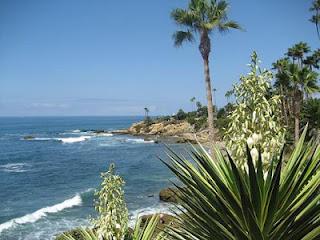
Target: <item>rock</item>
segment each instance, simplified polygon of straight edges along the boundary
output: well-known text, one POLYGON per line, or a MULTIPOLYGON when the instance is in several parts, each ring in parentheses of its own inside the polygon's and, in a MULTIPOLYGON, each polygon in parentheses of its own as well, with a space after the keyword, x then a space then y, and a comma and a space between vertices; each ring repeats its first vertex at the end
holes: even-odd
MULTIPOLYGON (((169 224, 173 226, 176 226, 175 220, 174 222, 175 217, 172 215, 161 213, 160 214, 160 220, 155 231, 154 235, 152 239, 154 239, 157 235, 158 234, 164 230, 169 224)), ((143 227, 146 223, 146 222, 152 218, 153 214, 149 214, 151 215, 147 215, 141 216, 142 224, 141 222, 141 227, 143 227)))
POLYGON ((162 189, 159 194, 159 196, 160 200, 166 202, 177 203, 178 201, 178 196, 177 198, 178 190, 174 188, 165 188, 167 189, 162 189))
POLYGON ((33 140, 36 138, 30 135, 29 135, 22 138, 25 140, 33 140))
POLYGON ((73 229, 69 231, 64 232, 56 237, 55 240, 65 240, 64 236, 62 235, 64 234, 68 234, 72 236, 75 240, 85 240, 80 232, 81 229, 79 228, 75 228, 77 229, 73 229))

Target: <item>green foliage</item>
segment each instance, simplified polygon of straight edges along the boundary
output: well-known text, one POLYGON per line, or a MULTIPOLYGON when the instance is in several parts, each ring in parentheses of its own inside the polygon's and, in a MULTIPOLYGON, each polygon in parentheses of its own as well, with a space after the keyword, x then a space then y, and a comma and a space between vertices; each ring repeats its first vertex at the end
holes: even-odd
POLYGON ((187 115, 182 109, 179 109, 179 110, 175 116, 176 119, 178 120, 182 120, 186 119, 187 115))
POLYGON ((170 163, 165 163, 184 185, 179 187, 180 209, 183 213, 176 216, 178 224, 178 228, 171 227, 169 233, 172 239, 197 240, 219 239, 224 240, 303 240, 320 239, 320 196, 318 192, 320 185, 320 146, 310 143, 304 145, 306 129, 285 165, 283 154, 274 156, 271 164, 266 171, 262 166, 262 157, 260 152, 257 160, 254 162, 247 147, 245 158, 247 170, 237 167, 235 160, 229 155, 223 154, 219 149, 215 149, 214 159, 207 153, 203 147, 194 147, 191 152, 192 160, 188 160, 184 157, 180 156, 169 149, 170 163))
POLYGON ((311 17, 310 21, 315 24, 319 40, 320 38, 319 26, 320 22, 320 0, 314 0, 311 8, 310 9, 313 13, 312 17, 311 17))
POLYGON ((224 134, 225 129, 227 129, 229 122, 228 116, 234 109, 234 105, 230 103, 227 104, 227 105, 220 109, 219 110, 217 113, 217 118, 215 123, 217 127, 219 130, 220 134, 224 134))
MULTIPOLYGON (((79 228, 81 229, 77 229, 77 234, 65 233, 60 237, 59 236, 59 240, 102 240, 100 239, 99 239, 97 234, 91 229, 79 228)), ((58 238, 56 239, 58 240, 58 238)))
POLYGON ((92 221, 96 230, 99 239, 116 240, 122 240, 126 234, 128 229, 128 212, 124 198, 124 194, 123 189, 124 183, 123 179, 119 176, 114 174, 114 166, 115 165, 111 164, 108 172, 101 174, 102 181, 100 190, 95 193, 98 199, 95 205, 95 209, 99 214, 98 218, 93 220, 92 221))
POLYGON ((257 158, 257 154, 259 147, 265 151, 262 153, 264 165, 265 164, 269 163, 273 155, 278 153, 284 141, 285 130, 281 122, 281 113, 279 108, 280 100, 280 95, 275 95, 269 97, 270 82, 272 78, 272 72, 265 70, 261 70, 258 64, 257 54, 254 52, 251 58, 252 60, 250 65, 251 71, 247 76, 242 76, 238 85, 234 86, 234 94, 236 98, 236 103, 234 106, 234 110, 227 116, 228 126, 224 134, 224 139, 231 154, 239 166, 244 166, 246 153, 245 148, 247 143, 251 149, 251 152, 254 158, 257 158))
POLYGON ((152 124, 152 120, 151 117, 147 116, 146 115, 144 122, 147 126, 150 126, 152 124))
POLYGON ((150 239, 157 240, 164 239, 162 233, 158 234, 155 234, 156 229, 160 219, 160 216, 156 214, 143 226, 141 225, 142 219, 140 218, 138 219, 135 225, 134 231, 132 236, 131 239, 134 240, 152 240, 150 239))
POLYGON ((308 123, 311 136, 317 137, 319 133, 320 129, 320 99, 308 99, 304 104, 302 110, 302 121, 305 125, 306 124, 308 123))
POLYGON ((233 29, 242 29, 235 21, 228 20, 227 12, 228 10, 228 4, 225 0, 217 1, 195 0, 191 0, 189 4, 187 9, 178 8, 172 11, 171 14, 172 19, 180 26, 185 27, 185 29, 176 32, 173 36, 175 46, 181 46, 184 41, 194 42, 194 34, 205 32, 209 34, 216 30, 220 32, 224 32, 233 29))

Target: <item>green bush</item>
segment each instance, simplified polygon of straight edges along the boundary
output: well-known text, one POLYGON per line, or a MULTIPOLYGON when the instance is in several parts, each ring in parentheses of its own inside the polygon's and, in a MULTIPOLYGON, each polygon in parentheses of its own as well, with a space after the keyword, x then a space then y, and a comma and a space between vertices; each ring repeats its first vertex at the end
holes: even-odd
POLYGON ((186 119, 187 115, 182 109, 179 109, 179 110, 175 116, 176 119, 178 120, 182 120, 186 119))

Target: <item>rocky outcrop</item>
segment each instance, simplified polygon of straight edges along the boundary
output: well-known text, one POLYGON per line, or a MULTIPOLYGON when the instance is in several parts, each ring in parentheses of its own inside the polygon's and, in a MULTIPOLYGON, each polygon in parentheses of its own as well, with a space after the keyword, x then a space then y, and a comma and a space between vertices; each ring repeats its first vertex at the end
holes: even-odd
POLYGON ((166 139, 166 140, 170 139, 177 143, 185 143, 187 142, 196 143, 197 141, 201 143, 208 143, 208 130, 199 131, 195 133, 193 126, 189 124, 186 120, 167 120, 165 121, 156 121, 148 124, 143 121, 138 122, 133 124, 127 129, 117 130, 111 132, 117 134, 128 134, 138 136, 143 136, 144 138, 159 141, 166 139))
POLYGON ((178 194, 179 194, 177 189, 175 188, 165 188, 167 189, 162 189, 159 194, 159 199, 162 201, 166 202, 177 203, 178 201, 178 194))

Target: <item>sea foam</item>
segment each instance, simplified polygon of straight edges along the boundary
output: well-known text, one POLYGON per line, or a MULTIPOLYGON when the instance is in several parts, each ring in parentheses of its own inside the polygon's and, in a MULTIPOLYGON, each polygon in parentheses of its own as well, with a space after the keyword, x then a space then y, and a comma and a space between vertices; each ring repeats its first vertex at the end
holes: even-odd
POLYGON ((126 140, 127 142, 138 143, 153 143, 156 141, 152 140, 147 140, 136 138, 138 139, 132 139, 130 138, 126 140))
POLYGON ((78 137, 74 137, 58 138, 54 138, 57 140, 62 142, 63 143, 72 143, 81 142, 91 138, 91 136, 80 136, 78 137))
POLYGON ((68 208, 72 208, 72 207, 82 205, 82 201, 79 193, 72 198, 66 200, 61 203, 51 206, 43 208, 40 209, 32 213, 24 215, 24 216, 18 218, 12 219, 4 223, 0 224, 0 233, 5 230, 16 226, 20 224, 34 223, 42 218, 47 216, 47 214, 52 213, 56 213, 68 208))
POLYGON ((0 170, 4 172, 11 172, 18 173, 25 172, 28 170, 25 168, 30 166, 30 165, 26 163, 7 163, 9 164, 0 165, 0 170))

